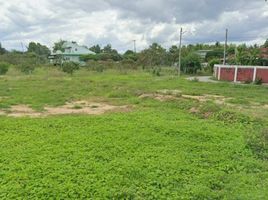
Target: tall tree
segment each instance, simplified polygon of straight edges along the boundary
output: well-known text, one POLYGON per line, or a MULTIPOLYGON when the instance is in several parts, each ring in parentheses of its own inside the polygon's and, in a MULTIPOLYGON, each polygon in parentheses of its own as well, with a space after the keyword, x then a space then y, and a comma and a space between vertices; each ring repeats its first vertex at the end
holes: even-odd
POLYGON ((102 52, 105 53, 112 53, 113 50, 111 44, 107 44, 103 49, 102 52))
POLYGON ((140 63, 144 66, 156 66, 163 65, 167 64, 167 56, 166 49, 165 49, 160 45, 156 43, 153 43, 149 48, 142 51, 139 55, 139 59, 140 63))
POLYGON ((1 42, 0 45, 0 55, 7 53, 7 51, 4 47, 3 49, 1 42))
POLYGON ((100 45, 96 44, 98 45, 95 45, 91 47, 90 46, 90 50, 96 53, 97 54, 101 53, 101 49, 100 45))
POLYGON ((60 41, 54 43, 53 51, 54 53, 59 50, 60 51, 64 52, 63 44, 67 41, 64 40, 60 40, 60 41))
POLYGON ((28 47, 28 51, 26 52, 33 53, 34 53, 40 56, 48 56, 50 53, 50 51, 48 47, 44 45, 39 44, 41 43, 30 42, 28 47))

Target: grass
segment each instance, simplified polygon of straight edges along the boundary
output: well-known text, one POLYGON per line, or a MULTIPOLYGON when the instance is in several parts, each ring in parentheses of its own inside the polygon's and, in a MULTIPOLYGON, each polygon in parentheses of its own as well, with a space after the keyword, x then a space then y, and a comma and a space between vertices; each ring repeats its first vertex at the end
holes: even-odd
POLYGON ((234 98, 232 103, 247 107, 251 101, 261 105, 268 104, 268 88, 263 86, 245 85, 235 85, 227 83, 214 84, 188 81, 169 75, 157 77, 145 72, 134 71, 123 74, 113 71, 98 73, 82 70, 72 76, 65 75, 56 71, 48 71, 40 69, 30 76, 9 74, 0 79, 0 98, 0 107, 7 108, 15 104, 26 104, 36 109, 42 110, 45 105, 57 106, 71 100, 96 99, 108 101, 115 104, 124 104, 136 106, 130 113, 110 113, 99 116, 75 115, 40 118, 20 118, 0 117, 0 199, 166 199, 267 199, 268 178, 267 135, 267 119, 262 115, 254 117, 247 116, 241 111, 222 106, 217 106, 212 102, 202 103, 192 100, 183 99, 160 102, 149 98, 140 100, 139 95, 165 89, 171 89, 181 90, 183 94, 199 95, 206 94, 221 95, 234 98), (196 107, 200 109, 200 114, 192 114, 188 112, 192 107, 196 107), (201 114, 211 112, 209 118, 201 114))

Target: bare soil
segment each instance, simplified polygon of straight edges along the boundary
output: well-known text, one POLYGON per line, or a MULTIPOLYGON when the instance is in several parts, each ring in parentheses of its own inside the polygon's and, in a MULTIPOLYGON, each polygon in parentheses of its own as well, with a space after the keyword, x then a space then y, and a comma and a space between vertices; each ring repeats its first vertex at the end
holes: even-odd
POLYGON ((65 104, 65 105, 57 107, 44 107, 45 111, 43 112, 38 112, 26 105, 18 105, 12 106, 10 110, 6 111, 2 110, 0 110, 0 115, 4 115, 12 117, 33 117, 31 118, 45 117, 53 115, 60 115, 79 114, 96 115, 100 115, 104 114, 108 112, 128 112, 131 110, 130 106, 118 106, 112 105, 105 103, 99 103, 84 101, 77 101, 75 102, 70 102, 65 104))
POLYGON ((173 100, 182 98, 196 100, 202 102, 213 101, 217 104, 227 104, 226 101, 231 99, 233 98, 227 98, 223 96, 213 95, 205 94, 201 96, 191 95, 185 95, 179 90, 160 90, 155 93, 149 94, 143 94, 139 97, 142 98, 152 98, 161 101, 173 100))

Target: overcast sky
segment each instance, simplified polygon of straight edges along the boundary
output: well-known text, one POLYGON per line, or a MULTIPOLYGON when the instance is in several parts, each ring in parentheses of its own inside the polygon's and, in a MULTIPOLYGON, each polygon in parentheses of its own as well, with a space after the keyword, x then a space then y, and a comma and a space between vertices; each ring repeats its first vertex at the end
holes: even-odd
POLYGON ((54 42, 60 39, 75 41, 88 46, 99 44, 103 46, 108 43, 112 44, 116 48, 122 51, 129 49, 133 49, 133 44, 132 40, 137 40, 137 47, 139 50, 146 47, 152 43, 157 42, 166 47, 178 44, 180 26, 185 30, 183 44, 196 43, 207 43, 224 40, 225 28, 229 28, 229 40, 232 42, 245 42, 250 44, 257 43, 262 44, 268 36, 268 3, 263 0, 138 0, 134 1, 122 0, 8 0, 0 0, 0 41, 5 48, 22 50, 21 42, 26 45, 31 41, 35 41, 52 47, 54 42))

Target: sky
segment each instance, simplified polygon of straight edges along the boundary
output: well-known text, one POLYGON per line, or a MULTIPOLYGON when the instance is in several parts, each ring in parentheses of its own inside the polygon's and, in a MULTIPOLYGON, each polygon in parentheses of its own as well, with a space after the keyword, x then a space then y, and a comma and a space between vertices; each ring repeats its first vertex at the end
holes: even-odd
POLYGON ((0 0, 0 41, 3 47, 7 49, 25 50, 29 42, 33 41, 42 43, 51 48, 55 42, 61 39, 72 41, 77 41, 80 45, 92 46, 96 44, 103 46, 110 44, 115 48, 122 52, 128 49, 133 49, 133 40, 136 40, 137 49, 141 50, 147 47, 153 42, 157 42, 166 48, 179 43, 180 28, 183 27, 183 44, 208 43, 223 42, 225 38, 225 29, 228 28, 229 32, 229 36, 228 40, 232 43, 263 44, 268 36, 268 3, 263 0, 138 0, 134 1, 120 0, 8 0, 0 0))

